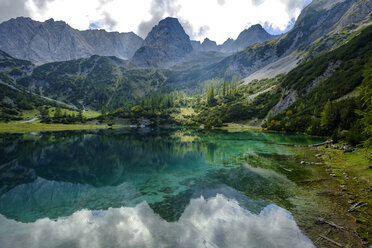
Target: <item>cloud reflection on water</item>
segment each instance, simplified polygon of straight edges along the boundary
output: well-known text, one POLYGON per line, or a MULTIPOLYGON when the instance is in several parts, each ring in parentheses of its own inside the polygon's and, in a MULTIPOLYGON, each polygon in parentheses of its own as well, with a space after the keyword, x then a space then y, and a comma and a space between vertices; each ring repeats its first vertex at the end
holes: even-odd
POLYGON ((154 212, 145 201, 134 207, 111 208, 103 211, 80 210, 68 217, 55 220, 46 218, 40 219, 33 223, 22 223, 7 219, 0 214, 0 238, 3 248, 18 247, 88 247, 92 248, 99 247, 261 247, 297 247, 301 248, 314 247, 312 243, 306 236, 302 234, 289 212, 275 205, 268 205, 257 215, 239 206, 237 201, 228 199, 223 195, 219 194, 208 199, 201 197, 191 200, 178 222, 167 222, 154 212))

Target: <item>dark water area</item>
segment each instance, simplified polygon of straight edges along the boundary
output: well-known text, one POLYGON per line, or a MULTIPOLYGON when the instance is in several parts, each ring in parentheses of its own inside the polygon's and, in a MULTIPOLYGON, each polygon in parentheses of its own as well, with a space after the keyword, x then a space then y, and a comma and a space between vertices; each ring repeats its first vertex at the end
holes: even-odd
POLYGON ((317 175, 315 169, 301 166, 298 160, 306 155, 303 146, 318 143, 324 140, 298 135, 248 131, 232 133, 220 130, 179 129, 127 129, 29 134, 5 134, 0 136, 0 247, 215 247, 314 247, 313 242, 307 236, 306 217, 296 216, 303 205, 312 204, 311 194, 302 184, 317 175))

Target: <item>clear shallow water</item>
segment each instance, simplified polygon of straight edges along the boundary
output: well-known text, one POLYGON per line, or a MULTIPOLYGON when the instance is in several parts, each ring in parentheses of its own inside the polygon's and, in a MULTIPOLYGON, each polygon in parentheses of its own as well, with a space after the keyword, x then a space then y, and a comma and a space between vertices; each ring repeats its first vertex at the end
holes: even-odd
POLYGON ((299 229, 290 212, 293 205, 291 199, 297 186, 281 172, 294 172, 306 176, 305 170, 291 162, 297 145, 319 143, 319 139, 296 135, 256 132, 240 132, 185 130, 175 129, 147 130, 123 129, 110 131, 45 133, 38 135, 0 135, 0 233, 1 247, 313 247, 312 243, 299 229))

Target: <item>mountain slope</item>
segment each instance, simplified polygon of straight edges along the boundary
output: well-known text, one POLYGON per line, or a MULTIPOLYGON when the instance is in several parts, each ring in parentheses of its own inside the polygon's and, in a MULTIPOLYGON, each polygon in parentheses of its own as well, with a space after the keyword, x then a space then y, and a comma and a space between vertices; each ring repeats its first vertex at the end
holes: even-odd
POLYGON ((136 98, 143 96, 159 88, 165 83, 166 79, 162 71, 146 70, 135 70, 131 69, 127 66, 127 62, 114 57, 109 57, 91 56, 90 58, 61 62, 48 63, 35 68, 32 74, 17 81, 18 85, 38 93, 49 98, 70 103, 81 109, 89 108, 90 109, 99 110, 105 106, 115 108, 122 107, 136 98))
POLYGON ((38 64, 57 61, 63 61, 86 57, 96 54, 108 56, 116 56, 125 59, 129 59, 142 44, 142 39, 133 33, 111 33, 101 30, 94 30, 80 31, 72 28, 64 22, 51 19, 44 22, 33 21, 32 19, 20 17, 18 18, 9 20, 0 24, 0 49, 10 54, 11 56, 28 60, 38 64))
MULTIPOLYGON (((259 73, 262 78, 266 75, 274 77, 280 64, 286 64, 284 72, 288 72, 300 62, 304 63, 311 60, 325 51, 333 50, 355 38, 370 19, 370 15, 352 18, 362 7, 361 15, 367 13, 364 9, 370 7, 371 0, 361 0, 357 1, 345 0, 334 1, 326 0, 318 0, 309 5, 300 16, 293 30, 286 34, 264 43, 257 43, 240 52, 226 58, 222 55, 215 52, 207 52, 193 51, 192 45, 196 47, 203 46, 199 43, 191 41, 176 18, 167 18, 159 23, 149 34, 146 40, 129 63, 114 57, 107 57, 93 56, 89 58, 46 64, 26 73, 10 81, 17 80, 17 84, 29 89, 38 94, 69 103, 81 108, 87 107, 98 110, 105 106, 116 108, 128 103, 134 102, 136 98, 150 95, 155 91, 168 92, 175 89, 194 93, 202 90, 209 79, 236 81, 238 76, 242 78, 264 68, 271 74, 259 73), (348 39, 332 40, 335 35, 344 35, 348 39), (151 67, 148 69, 133 69, 133 65, 140 67, 151 67), (350 19, 362 21, 347 25, 350 19), (169 67, 169 69, 156 69, 156 67, 169 67), (327 46, 322 45, 326 40, 327 46)), ((23 19, 26 23, 32 29, 35 23, 29 20, 23 19)), ((90 32, 95 38, 100 37, 101 31, 90 32)), ((339 62, 332 65, 328 65, 330 72, 339 62)), ((262 27, 256 26, 250 29, 262 29, 262 27)), ((233 44, 231 40, 225 44, 233 44)), ((66 25, 59 23, 60 27, 66 25)))
POLYGON ((0 80, 7 84, 11 84, 15 83, 16 79, 23 77, 32 72, 34 66, 31 62, 24 60, 16 59, 12 57, 8 54, 3 51, 0 50, 0 80))
POLYGON ((363 30, 360 34, 341 47, 306 62, 297 67, 286 76, 281 85, 282 88, 285 93, 282 98, 272 110, 273 120, 267 124, 269 128, 277 130, 308 132, 314 134, 330 135, 339 128, 338 124, 348 121, 350 122, 341 127, 341 130, 348 130, 352 128, 351 124, 357 117, 353 109, 357 108, 357 102, 352 98, 359 94, 349 95, 359 87, 365 79, 365 71, 370 71, 372 63, 372 25, 363 30), (327 130, 322 128, 320 121, 321 113, 328 101, 332 101, 335 107, 334 112, 339 117, 335 118, 334 129, 327 130), (289 110, 290 116, 286 114, 289 110))
MULTIPOLYGON (((325 0, 316 0, 306 7, 300 15, 293 29, 287 33, 268 42, 254 45, 246 49, 227 58, 215 66, 212 70, 217 74, 222 75, 226 73, 236 74, 243 78, 248 76, 264 67, 285 57, 296 51, 301 53, 305 53, 310 50, 314 45, 313 43, 331 32, 335 32, 344 28, 351 21, 342 21, 348 19, 351 11, 357 5, 364 7, 370 11, 352 12, 359 17, 354 20, 359 20, 372 19, 368 13, 372 12, 371 4, 371 0, 341 0, 337 1, 325 0)), ((326 48, 320 52, 324 52, 333 47, 339 45, 340 40, 329 40, 326 48)), ((358 25, 347 31, 348 34, 357 31, 358 25)))
POLYGON ((28 61, 21 60, 13 58, 4 52, 0 50, 0 121, 20 120, 24 118, 23 112, 32 111, 38 109, 43 106, 56 106, 60 103, 46 99, 34 94, 25 91, 25 89, 16 85, 16 80, 25 77, 32 72, 34 65, 28 61))
POLYGON ((141 67, 166 67, 172 65, 181 60, 187 55, 191 53, 193 49, 190 39, 177 19, 169 17, 159 22, 151 31, 146 38, 141 48, 136 51, 131 61, 135 65, 141 67))
POLYGON ((332 136, 335 140, 341 138, 355 145, 369 137, 361 134, 368 133, 370 123, 361 123, 362 117, 371 118, 364 112, 370 108, 371 96, 372 54, 372 25, 364 28, 360 33, 343 45, 333 50, 303 62, 286 75, 280 75, 273 79, 255 80, 245 85, 237 85, 225 83, 221 86, 215 83, 212 97, 213 101, 208 101, 208 94, 204 97, 205 101, 195 108, 197 115, 193 119, 196 123, 211 126, 219 126, 225 123, 237 121, 261 126, 264 119, 264 127, 278 131, 305 132, 313 135, 332 136))

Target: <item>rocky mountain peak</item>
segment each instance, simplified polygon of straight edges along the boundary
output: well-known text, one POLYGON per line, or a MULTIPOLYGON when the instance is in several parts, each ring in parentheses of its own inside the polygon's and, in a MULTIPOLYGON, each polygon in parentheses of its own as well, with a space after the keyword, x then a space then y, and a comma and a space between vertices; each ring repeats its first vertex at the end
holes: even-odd
POLYGON ((217 51, 218 49, 217 43, 216 42, 209 39, 210 38, 205 38, 202 44, 202 48, 203 47, 205 51, 217 51))
POLYGON ((256 24, 247 29, 246 29, 240 33, 236 41, 240 46, 244 46, 246 47, 255 43, 260 42, 266 41, 273 38, 273 36, 266 32, 266 31, 260 24, 256 24))
POLYGON ((182 59, 193 50, 189 36, 185 32, 178 19, 169 17, 161 21, 150 32, 147 36, 141 48, 137 50, 131 61, 136 65, 142 67, 166 67, 182 59))
POLYGON ((53 23, 54 21, 54 19, 52 18, 49 19, 44 22, 47 23, 53 23))
POLYGON ((237 52, 243 50, 248 47, 256 43, 260 42, 264 42, 273 39, 275 36, 268 33, 260 24, 256 24, 241 32, 236 40, 229 39, 221 46, 221 50, 224 52, 237 52))
POLYGON ((229 38, 221 45, 225 45, 230 44, 234 42, 234 40, 230 38, 229 38))
MULTIPOLYGON (((189 43, 190 39, 179 22, 177 18, 166 17, 168 18, 160 21, 158 25, 155 26, 147 36, 144 42, 143 46, 162 46, 166 42, 171 42, 172 45, 177 45, 177 43, 189 43)), ((191 43, 190 45, 189 49, 191 47, 191 43)))
POLYGON ((261 24, 254 24, 256 25, 252 25, 248 30, 262 30, 266 32, 263 28, 261 24))
POLYGON ((22 22, 31 21, 32 19, 30 17, 18 16, 20 17, 12 18, 5 22, 15 22, 13 21, 22 22))

